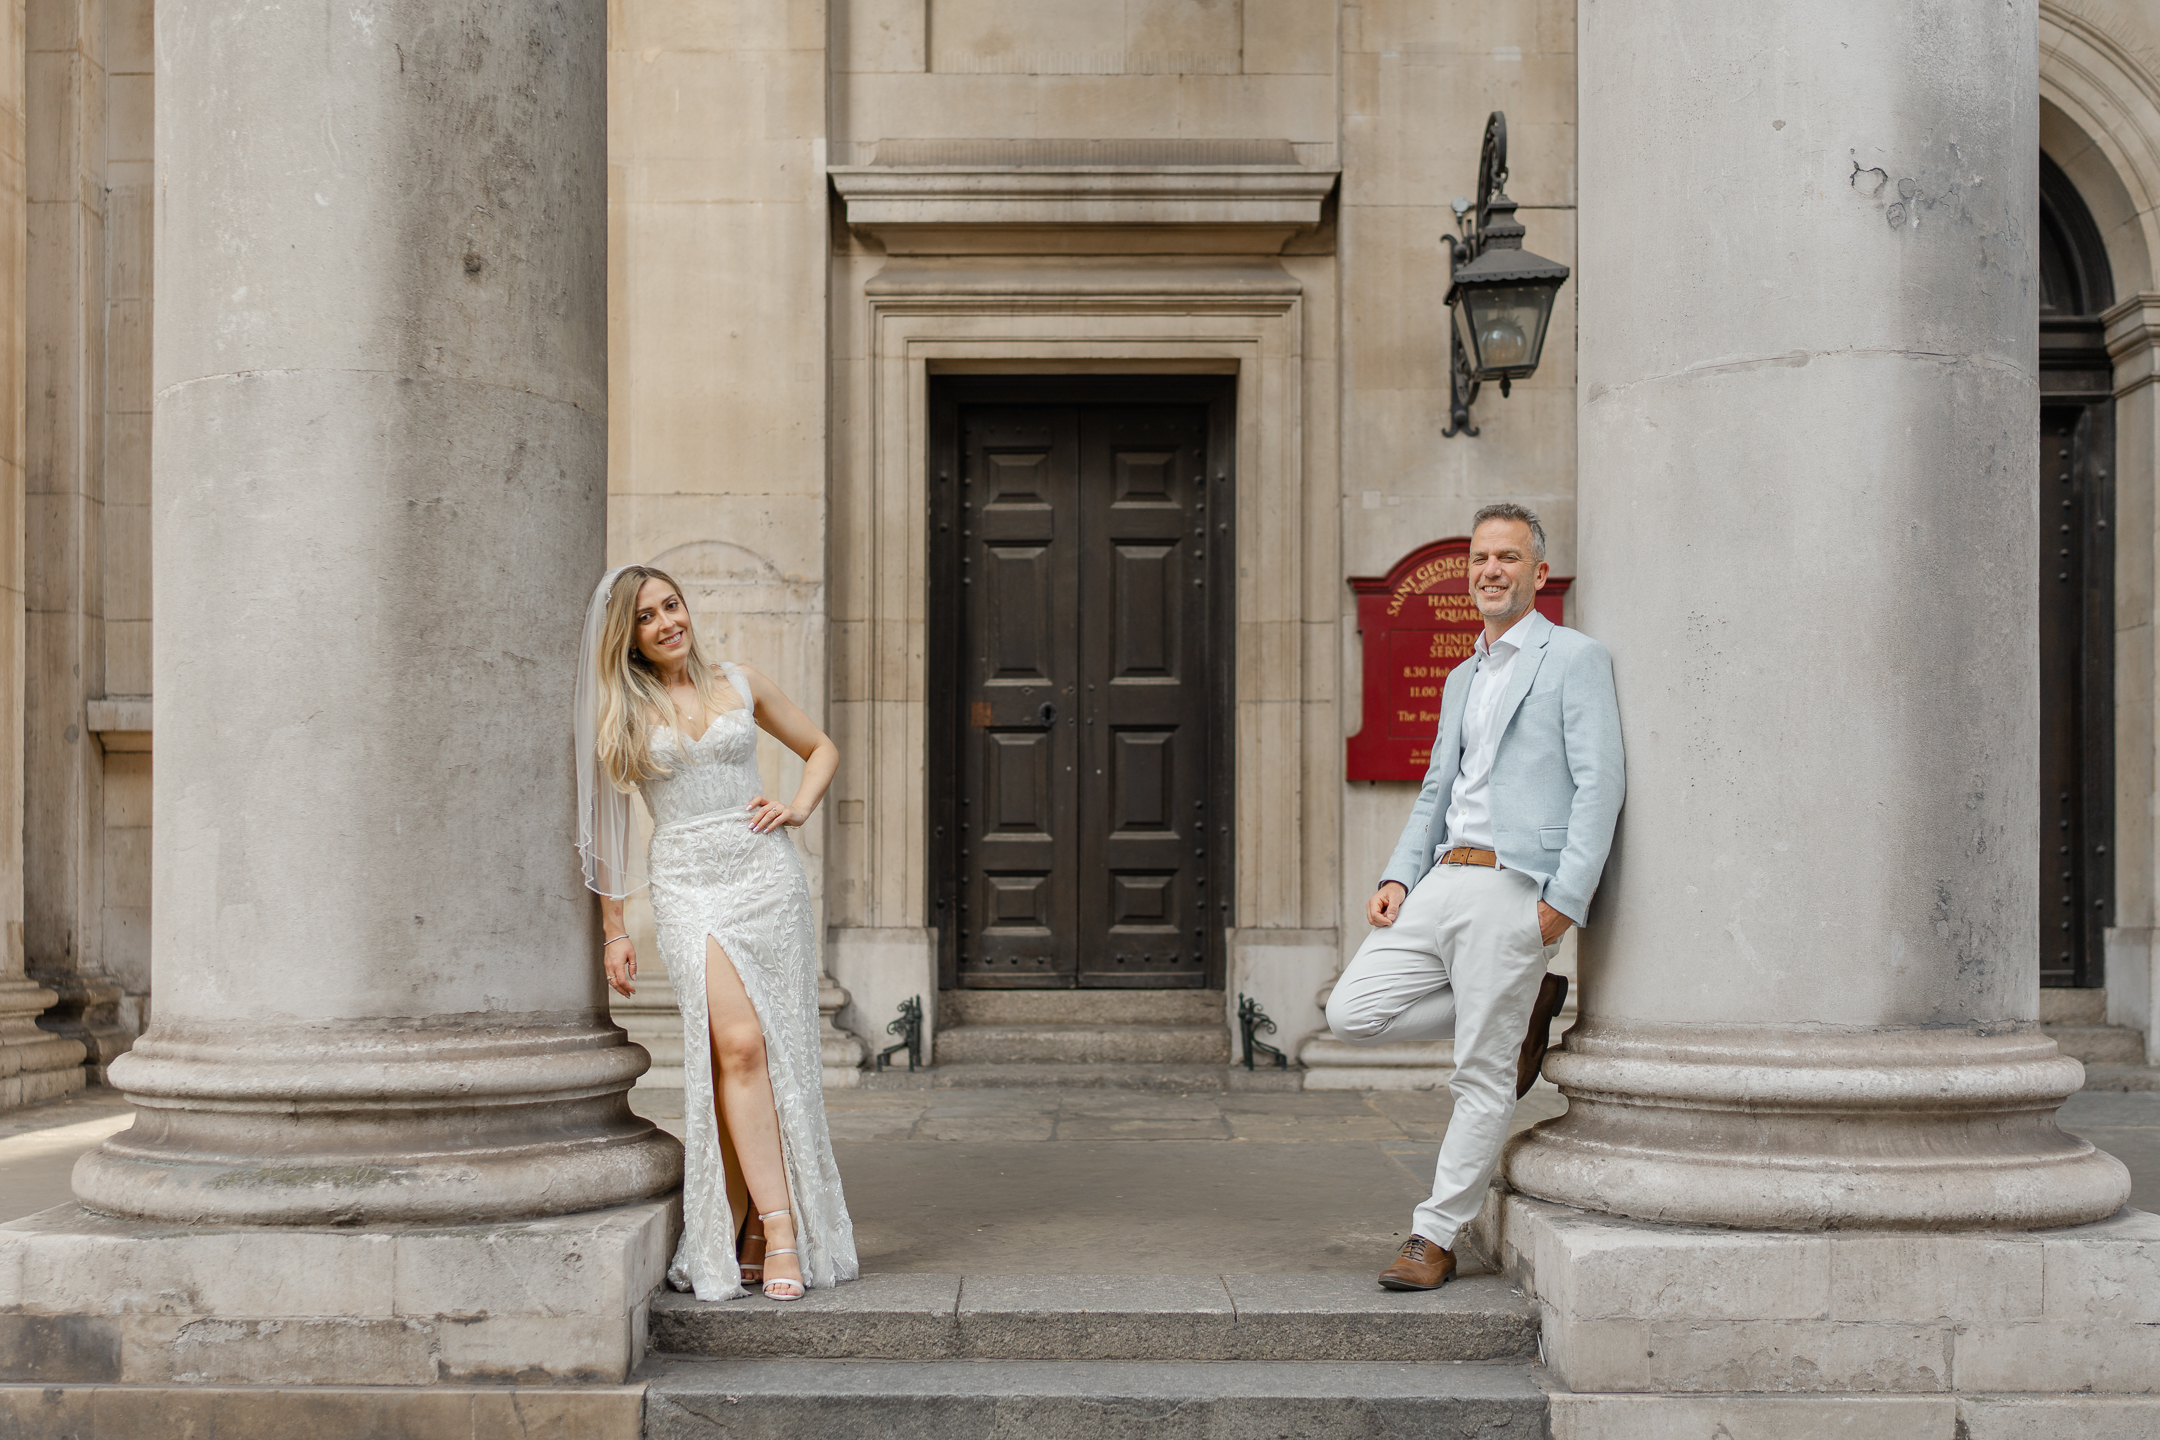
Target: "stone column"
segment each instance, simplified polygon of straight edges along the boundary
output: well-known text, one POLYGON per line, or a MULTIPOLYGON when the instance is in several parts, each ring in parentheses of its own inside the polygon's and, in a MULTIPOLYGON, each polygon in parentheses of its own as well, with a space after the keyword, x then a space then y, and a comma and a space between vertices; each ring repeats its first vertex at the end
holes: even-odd
POLYGON ((2144 1034, 2146 1064, 2160 1064, 2160 984, 2155 984, 2155 901, 2160 898, 2160 867, 2155 861, 2151 797, 2160 768, 2153 723, 2160 698, 2160 653, 2155 653, 2153 621, 2160 613, 2155 597, 2154 503, 2160 484, 2160 292, 2128 295, 2103 315, 2108 348, 2114 363, 2118 637, 2115 685, 2135 723, 2119 723, 2116 760, 2117 832, 2117 924, 2106 933, 2107 1024, 2127 1026, 2144 1034))
MULTIPOLYGON (((0 928, 0 1108, 66 1094, 85 1085, 83 1042, 41 1030, 35 1021, 59 996, 25 976, 24 913, 24 771, 26 639, 25 444, 26 271, 22 246, 8 246, 0 276, 0 443, 0 928)), ((0 126, 16 138, 26 134, 24 8, 12 3, 0 9, 0 126)), ((0 175, 0 225, 10 237, 26 236, 26 205, 20 149, 10 150, 11 163, 0 175)))
POLYGON ((1571 1107, 1517 1144, 1506 1173, 1521 1194, 1634 1217, 1753 1227, 2033 1228, 2098 1220, 2124 1204, 2130 1184, 2121 1164, 2057 1129, 2053 1113, 2082 1075, 2037 1029, 2036 248, 2037 87, 2033 0, 1991 6, 1776 0, 1738 12, 1713 0, 1586 1, 1580 15, 1580 625, 1613 649, 1630 769, 1619 841, 1582 940, 1583 1020, 1547 1068, 1571 1107))
POLYGON ((59 1002, 41 1018, 45 1028, 82 1043, 95 1076, 127 1047, 132 1029, 120 1015, 124 993, 103 965, 103 763, 86 715, 89 703, 105 695, 104 550, 106 272, 105 57, 103 8, 73 0, 31 0, 25 5, 27 134, 36 136, 26 171, 25 418, 26 502, 24 766, 24 894, 22 937, 30 976, 55 993, 59 1002))
POLYGON ((474 1222, 595 1210, 667 1192, 680 1174, 676 1143, 630 1113, 625 1093, 648 1061, 604 1018, 593 905, 575 866, 570 700, 580 618, 604 560, 606 459, 604 9, 598 0, 397 0, 371 5, 175 2, 158 7, 154 534, 156 719, 153 1026, 111 1077, 141 1107, 136 1125, 79 1164, 75 1190, 91 1209, 164 1222, 293 1225, 474 1222))

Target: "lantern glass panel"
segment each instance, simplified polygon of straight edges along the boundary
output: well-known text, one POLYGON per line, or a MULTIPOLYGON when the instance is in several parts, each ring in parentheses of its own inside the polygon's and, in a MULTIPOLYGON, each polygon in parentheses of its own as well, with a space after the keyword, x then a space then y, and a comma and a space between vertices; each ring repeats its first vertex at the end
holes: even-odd
POLYGON ((1514 285, 1487 287, 1465 287, 1462 291, 1456 317, 1473 371, 1482 378, 1521 377, 1531 373, 1537 365, 1556 287, 1545 285, 1514 285))

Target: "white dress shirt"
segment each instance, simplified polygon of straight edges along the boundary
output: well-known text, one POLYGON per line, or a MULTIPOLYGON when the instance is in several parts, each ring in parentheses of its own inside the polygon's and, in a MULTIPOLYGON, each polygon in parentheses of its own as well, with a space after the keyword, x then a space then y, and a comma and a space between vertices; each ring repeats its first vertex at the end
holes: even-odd
POLYGON ((1500 734, 1495 722, 1498 702, 1529 627, 1540 617, 1534 608, 1489 646, 1482 632, 1474 647, 1480 662, 1472 680, 1462 722, 1462 754, 1446 817, 1446 839, 1440 850, 1461 847, 1496 850, 1490 799, 1490 779, 1500 734))

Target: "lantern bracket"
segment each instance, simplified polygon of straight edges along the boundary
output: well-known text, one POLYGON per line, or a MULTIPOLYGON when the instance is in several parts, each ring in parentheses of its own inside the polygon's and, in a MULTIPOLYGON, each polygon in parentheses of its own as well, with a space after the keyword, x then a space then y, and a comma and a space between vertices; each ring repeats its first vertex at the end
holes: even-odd
MULTIPOLYGON (((1497 110, 1489 114, 1481 149, 1476 202, 1457 196, 1452 206, 1460 234, 1441 236, 1447 251, 1449 276, 1448 303, 1451 310, 1459 301, 1457 273, 1492 249, 1516 251, 1520 257, 1500 267, 1511 282, 1549 286, 1554 293, 1567 277, 1569 268, 1521 251, 1526 229, 1515 217, 1516 205, 1504 192, 1509 173, 1505 113, 1497 110)), ((1540 320, 1530 365, 1496 373, 1477 369, 1451 312, 1450 323, 1450 415, 1443 437, 1479 434, 1469 415, 1485 378, 1497 378, 1503 398, 1511 394, 1512 379, 1526 377, 1535 367, 1537 350, 1542 348, 1544 318, 1540 320)), ((1487 287, 1502 280, 1486 265, 1479 280, 1487 287)), ((1545 319, 1549 319, 1551 296, 1545 300, 1545 319)))

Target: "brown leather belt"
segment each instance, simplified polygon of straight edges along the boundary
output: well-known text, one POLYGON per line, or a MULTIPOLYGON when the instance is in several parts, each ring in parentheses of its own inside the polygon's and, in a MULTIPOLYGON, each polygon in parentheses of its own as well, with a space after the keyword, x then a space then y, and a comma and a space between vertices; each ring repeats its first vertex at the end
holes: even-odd
POLYGON ((1472 865, 1500 869, 1495 851, 1460 847, 1444 852, 1438 862, 1444 865, 1472 865))

